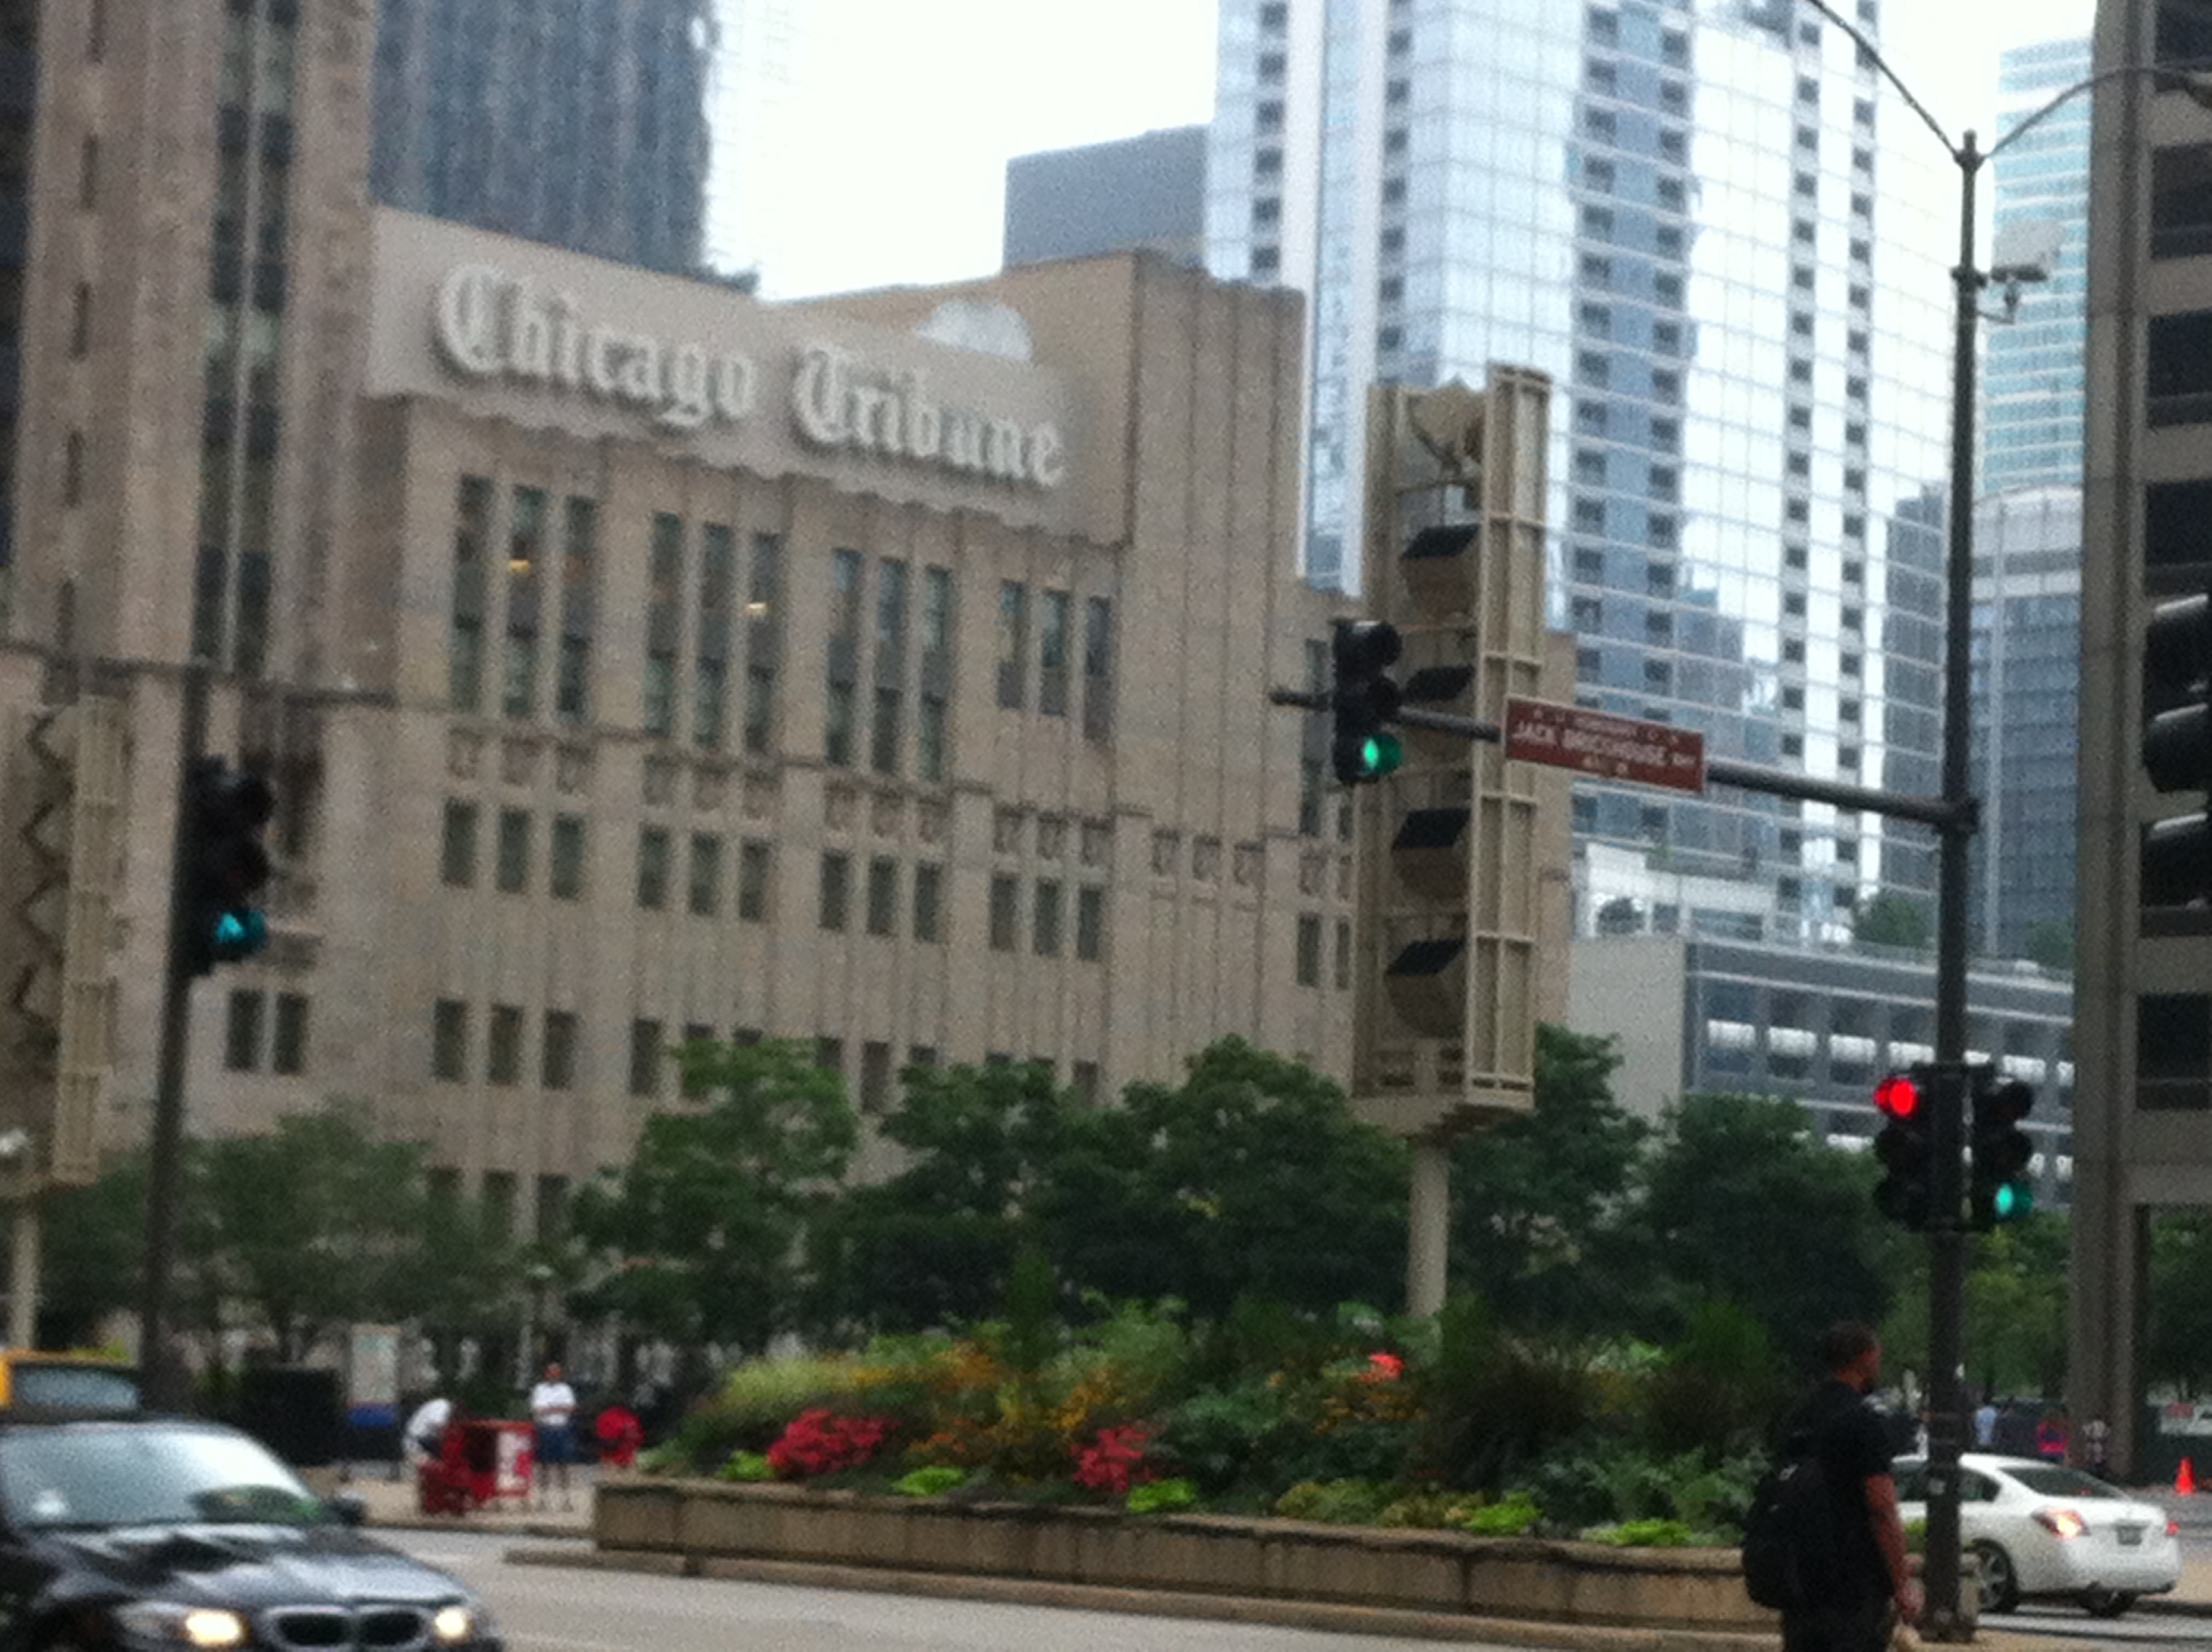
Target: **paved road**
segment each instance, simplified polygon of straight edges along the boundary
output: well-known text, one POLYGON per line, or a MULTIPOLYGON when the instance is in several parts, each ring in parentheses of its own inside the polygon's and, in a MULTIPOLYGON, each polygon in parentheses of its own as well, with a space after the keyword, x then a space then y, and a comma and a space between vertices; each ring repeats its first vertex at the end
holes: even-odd
POLYGON ((501 1557, 512 1537, 464 1532, 385 1531, 380 1538, 461 1576, 480 1592, 501 1624, 513 1652, 1436 1652, 1437 1643, 864 1593, 507 1564, 501 1557))

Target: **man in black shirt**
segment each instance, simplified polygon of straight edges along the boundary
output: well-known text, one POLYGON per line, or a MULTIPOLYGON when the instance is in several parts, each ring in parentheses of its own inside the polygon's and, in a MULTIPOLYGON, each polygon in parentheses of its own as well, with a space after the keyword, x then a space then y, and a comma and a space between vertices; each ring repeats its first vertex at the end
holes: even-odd
POLYGON ((1830 1499, 1836 1546, 1824 1599, 1811 1606, 1784 1613, 1784 1652, 1881 1652, 1889 1637, 1893 1612, 1909 1624, 1918 1618, 1918 1596, 1911 1579, 1886 1430, 1867 1398, 1879 1379, 1881 1349, 1875 1333, 1863 1324, 1845 1321, 1832 1327, 1821 1339, 1821 1363, 1829 1377, 1792 1414, 1786 1429, 1790 1441, 1809 1441, 1830 1499))

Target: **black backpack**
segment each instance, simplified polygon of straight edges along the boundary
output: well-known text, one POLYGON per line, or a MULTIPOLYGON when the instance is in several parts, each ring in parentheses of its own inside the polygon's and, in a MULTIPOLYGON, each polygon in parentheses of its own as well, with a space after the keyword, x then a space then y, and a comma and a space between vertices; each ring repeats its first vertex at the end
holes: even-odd
POLYGON ((1832 1503, 1813 1436, 1793 1436, 1783 1458, 1770 1467, 1757 1483, 1746 1522, 1741 1558, 1747 1592, 1753 1603, 1778 1610, 1797 1610, 1817 1605, 1832 1597, 1838 1564, 1838 1544, 1832 1503))

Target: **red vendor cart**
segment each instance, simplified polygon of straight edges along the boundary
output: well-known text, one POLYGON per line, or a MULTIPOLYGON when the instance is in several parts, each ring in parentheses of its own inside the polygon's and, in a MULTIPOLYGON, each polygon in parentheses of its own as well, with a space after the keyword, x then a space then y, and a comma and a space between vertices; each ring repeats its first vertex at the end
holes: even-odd
POLYGON ((469 1419, 446 1428, 438 1455, 422 1463, 418 1469, 418 1499, 422 1513, 460 1515, 503 1501, 520 1504, 529 1498, 533 1471, 533 1427, 526 1421, 469 1419))

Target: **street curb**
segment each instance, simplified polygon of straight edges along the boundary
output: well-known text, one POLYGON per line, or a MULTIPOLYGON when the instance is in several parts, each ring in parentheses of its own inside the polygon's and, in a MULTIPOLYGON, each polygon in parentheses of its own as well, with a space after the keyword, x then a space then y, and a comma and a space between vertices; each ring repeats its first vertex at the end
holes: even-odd
POLYGON ((900 1594, 1371 1635, 1513 1645, 1537 1649, 1599 1649, 1610 1652, 1770 1652, 1777 1639, 1772 1632, 1732 1632, 1635 1625, 1554 1625, 1522 1619, 1462 1616, 1354 1605, 1115 1588, 813 1563, 720 1558, 707 1560, 657 1552, 513 1549, 502 1556, 509 1564, 611 1570, 900 1594))
POLYGON ((364 1523, 363 1529, 372 1531, 409 1531, 588 1541, 592 1534, 588 1524, 500 1517, 495 1521, 472 1520, 467 1516, 424 1516, 376 1517, 364 1523))

